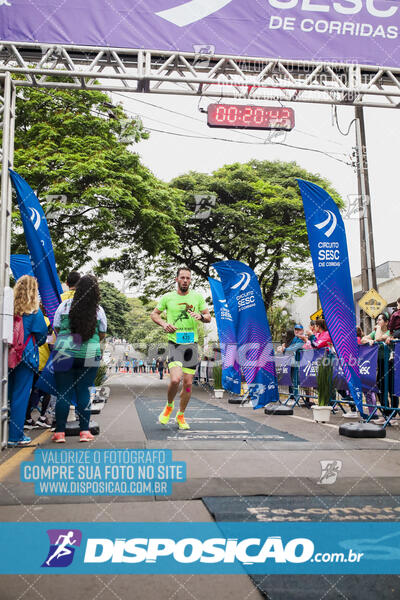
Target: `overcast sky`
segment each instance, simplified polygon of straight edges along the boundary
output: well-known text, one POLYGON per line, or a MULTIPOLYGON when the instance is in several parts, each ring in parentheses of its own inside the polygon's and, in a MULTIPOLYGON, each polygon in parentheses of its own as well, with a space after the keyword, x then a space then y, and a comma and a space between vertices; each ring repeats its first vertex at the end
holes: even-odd
MULTIPOLYGON (((174 136, 152 131, 149 140, 136 144, 133 148, 140 156, 143 162, 161 179, 169 181, 176 176, 192 170, 210 173, 225 164, 236 162, 246 162, 252 159, 295 161, 302 167, 329 179, 345 200, 357 194, 357 179, 354 169, 328 156, 315 152, 286 147, 268 142, 270 131, 253 131, 245 133, 226 129, 218 130, 207 127, 207 115, 198 111, 199 99, 193 97, 127 94, 113 94, 114 101, 122 102, 128 112, 140 115, 146 128, 155 129, 189 135, 207 136, 249 142, 245 144, 174 136), (166 108, 179 114, 168 112, 161 109, 166 108), (160 108, 155 108, 144 103, 151 103, 160 108)), ((397 245, 400 210, 398 199, 398 179, 400 148, 399 134, 400 116, 395 109, 366 108, 365 113, 372 209, 374 231, 376 264, 398 259, 397 245)), ((355 130, 353 125, 347 138, 340 134, 333 123, 331 106, 312 104, 287 104, 295 109, 296 128, 285 136, 284 143, 326 152, 338 159, 348 162, 355 143, 355 130)), ((352 219, 345 219, 352 276, 360 273, 359 225, 357 215, 353 215, 352 219)), ((346 132, 354 114, 354 108, 338 107, 339 121, 342 131, 346 132)), ((204 107, 213 100, 208 99, 200 103, 204 107)), ((265 105, 275 105, 270 102, 260 102, 265 105)))

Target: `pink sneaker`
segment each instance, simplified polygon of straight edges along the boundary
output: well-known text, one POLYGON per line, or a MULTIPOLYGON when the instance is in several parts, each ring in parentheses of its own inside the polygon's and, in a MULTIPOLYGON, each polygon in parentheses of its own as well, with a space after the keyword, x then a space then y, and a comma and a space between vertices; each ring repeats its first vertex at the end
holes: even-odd
POLYGON ((65 437, 65 433, 63 432, 55 432, 50 440, 56 443, 64 443, 66 442, 65 437))
POLYGON ((87 442, 91 441, 95 439, 94 436, 89 432, 91 431, 81 431, 80 434, 80 442, 87 442))

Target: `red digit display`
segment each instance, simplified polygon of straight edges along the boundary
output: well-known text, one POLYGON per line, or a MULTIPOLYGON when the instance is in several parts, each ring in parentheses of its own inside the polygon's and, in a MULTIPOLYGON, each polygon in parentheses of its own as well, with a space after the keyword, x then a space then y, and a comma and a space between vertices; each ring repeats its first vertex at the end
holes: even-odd
POLYGON ((211 104, 208 108, 208 125, 211 127, 234 128, 277 130, 291 131, 295 125, 294 110, 290 108, 278 107, 271 107, 248 105, 218 104, 211 104))

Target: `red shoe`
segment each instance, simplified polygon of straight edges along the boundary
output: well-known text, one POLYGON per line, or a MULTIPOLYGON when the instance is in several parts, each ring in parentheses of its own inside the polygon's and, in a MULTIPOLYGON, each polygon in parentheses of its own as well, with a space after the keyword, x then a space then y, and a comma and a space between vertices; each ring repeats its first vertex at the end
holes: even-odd
POLYGON ((63 432, 55 432, 50 440, 56 443, 64 443, 66 442, 65 437, 65 433, 63 432))
POLYGON ((95 439, 94 436, 89 432, 91 431, 81 431, 80 434, 80 442, 87 442, 91 441, 95 439))

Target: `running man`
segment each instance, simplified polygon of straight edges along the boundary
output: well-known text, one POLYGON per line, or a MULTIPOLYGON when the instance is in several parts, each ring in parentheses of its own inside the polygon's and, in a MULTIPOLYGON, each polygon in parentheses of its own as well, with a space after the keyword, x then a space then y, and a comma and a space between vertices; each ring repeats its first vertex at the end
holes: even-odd
POLYGON ((191 429, 184 417, 184 412, 190 400, 192 388, 192 383, 198 361, 198 330, 197 320, 208 324, 211 320, 211 316, 203 298, 200 294, 189 289, 191 280, 191 271, 186 267, 179 267, 176 278, 177 290, 163 295, 151 315, 152 320, 163 328, 168 334, 168 365, 170 373, 170 382, 168 388, 167 404, 159 417, 159 422, 164 425, 168 423, 174 407, 174 400, 178 390, 180 382, 183 376, 182 388, 180 395, 180 406, 176 418, 179 429, 191 429), (167 321, 162 320, 161 315, 165 310, 167 314, 167 321))
POLYGON ((46 565, 50 566, 50 562, 55 558, 60 558, 67 555, 71 554, 72 551, 66 546, 70 545, 74 545, 76 542, 76 540, 72 539, 74 534, 73 531, 69 531, 67 535, 60 535, 56 542, 57 547, 55 551, 51 557, 46 561, 46 565))

